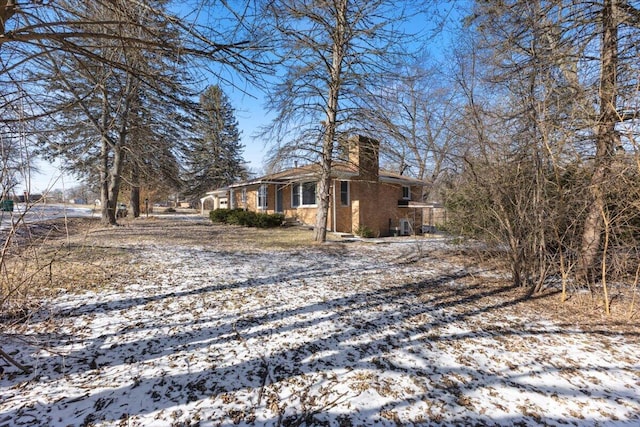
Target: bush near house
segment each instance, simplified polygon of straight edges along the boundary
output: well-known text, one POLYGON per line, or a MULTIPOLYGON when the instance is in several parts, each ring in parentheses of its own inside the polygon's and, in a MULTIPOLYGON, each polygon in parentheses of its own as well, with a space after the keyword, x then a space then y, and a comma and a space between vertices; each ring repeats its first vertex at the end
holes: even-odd
POLYGON ((370 228, 365 225, 360 225, 356 231, 356 235, 357 235, 364 238, 373 238, 375 235, 374 231, 370 228))
POLYGON ((220 223, 250 227, 265 228, 269 228, 281 226, 284 220, 284 215, 280 214, 270 214, 258 213, 241 209, 217 209, 210 212, 210 220, 215 223, 220 223))
POLYGON ((228 223, 228 218, 231 214, 232 210, 228 209, 214 209, 216 210, 211 210, 209 216, 210 216, 210 220, 215 223, 228 223))

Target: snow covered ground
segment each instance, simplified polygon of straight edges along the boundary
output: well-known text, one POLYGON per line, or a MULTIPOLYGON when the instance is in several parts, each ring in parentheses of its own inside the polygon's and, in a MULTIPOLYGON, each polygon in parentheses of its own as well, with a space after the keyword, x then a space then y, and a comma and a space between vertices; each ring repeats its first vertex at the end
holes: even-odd
POLYGON ((270 426, 520 425, 640 425, 640 344, 638 334, 609 331, 607 326, 589 332, 567 322, 554 321, 514 300, 515 292, 489 272, 459 265, 437 254, 446 242, 397 240, 389 244, 339 243, 286 250, 239 249, 208 242, 197 245, 167 245, 142 237, 129 249, 136 250, 138 267, 135 277, 117 279, 111 288, 99 292, 63 293, 27 323, 3 327, 1 349, 34 368, 32 374, 24 374, 0 360, 4 373, 0 379, 0 426, 26 425, 201 426, 261 425, 270 426))
POLYGON ((91 217, 96 216, 100 213, 95 212, 91 207, 66 204, 43 204, 39 203, 27 206, 25 203, 15 203, 13 211, 0 211, 0 231, 11 229, 12 225, 20 221, 24 221, 24 223, 34 223, 58 218, 71 217, 91 217))

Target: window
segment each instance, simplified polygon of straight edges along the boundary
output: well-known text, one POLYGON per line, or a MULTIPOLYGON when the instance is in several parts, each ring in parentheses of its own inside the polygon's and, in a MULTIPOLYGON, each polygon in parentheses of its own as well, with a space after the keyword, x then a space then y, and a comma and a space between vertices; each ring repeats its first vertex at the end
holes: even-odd
POLYGON ((295 183, 292 187, 292 207, 298 207, 300 204, 300 185, 299 183, 295 183))
POLYGON ((302 205, 316 205, 316 182, 307 182, 302 184, 302 205))
POLYGON ((347 181, 340 181, 340 201, 342 206, 349 206, 349 182, 347 181))
POLYGON ((261 210, 266 210, 267 208, 267 186, 266 184, 262 184, 261 186, 260 184, 258 191, 257 204, 257 208, 261 210))
POLYGON ((292 185, 292 207, 307 206, 316 206, 316 182, 305 182, 303 183, 296 183, 292 185))
POLYGON ((410 188, 409 186, 403 186, 402 189, 402 199, 405 200, 409 200, 411 199, 411 195, 410 188))

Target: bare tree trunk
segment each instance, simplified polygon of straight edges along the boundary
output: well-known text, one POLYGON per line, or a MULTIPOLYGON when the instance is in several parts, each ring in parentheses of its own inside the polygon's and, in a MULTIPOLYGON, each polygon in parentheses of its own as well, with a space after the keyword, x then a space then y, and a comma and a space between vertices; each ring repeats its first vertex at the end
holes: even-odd
POLYGON ((610 232, 610 222, 606 212, 602 210, 601 214, 603 219, 604 227, 604 235, 603 254, 601 264, 601 276, 603 291, 603 301, 606 315, 610 315, 610 303, 608 287, 607 282, 607 264, 606 259, 607 251, 609 246, 610 232))
POLYGON ((313 238, 317 243, 326 241, 327 226, 330 197, 331 172, 334 142, 336 133, 337 121, 337 115, 341 85, 342 64, 344 57, 344 39, 347 28, 346 12, 347 14, 347 2, 344 0, 336 1, 336 30, 333 39, 331 73, 329 81, 329 90, 327 102, 327 113, 321 159, 321 173, 318 184, 318 208, 313 238))
POLYGON ((138 164, 134 161, 132 164, 131 183, 130 203, 134 219, 140 217, 140 173, 138 164))
POLYGON ((315 242, 325 242, 326 240, 328 217, 330 198, 331 167, 332 163, 333 139, 329 134, 328 128, 325 135, 325 141, 323 145, 323 153, 321 163, 321 174, 318 183, 318 209, 316 217, 316 221, 313 238, 315 242))
POLYGON ((110 146, 105 136, 102 139, 100 177, 101 205, 101 214, 102 222, 106 225, 112 225, 116 224, 115 215, 115 205, 109 198, 109 158, 110 146))
POLYGON ((326 242, 327 227, 330 197, 331 174, 333 150, 333 142, 335 138, 336 126, 336 114, 338 102, 338 89, 330 91, 329 105, 327 119, 327 125, 325 130, 321 162, 321 173, 318 182, 318 208, 313 238, 317 242, 326 242))
MULTIPOLYGON (((122 165, 124 157, 120 146, 114 148, 113 153, 113 162, 108 172, 108 204, 110 205, 109 214, 109 220, 110 224, 116 224, 117 222, 116 211, 121 180, 122 165)), ((124 139, 124 136, 120 137, 124 139)))
POLYGON ((616 108, 617 102, 617 92, 618 40, 616 16, 616 0, 605 0, 602 15, 603 31, 600 88, 600 115, 596 133, 596 149, 594 169, 590 184, 593 199, 585 220, 581 242, 580 259, 579 266, 581 279, 592 282, 593 276, 593 271, 599 250, 604 225, 602 216, 605 206, 605 183, 610 171, 616 140, 616 132, 615 127, 618 120, 616 108))

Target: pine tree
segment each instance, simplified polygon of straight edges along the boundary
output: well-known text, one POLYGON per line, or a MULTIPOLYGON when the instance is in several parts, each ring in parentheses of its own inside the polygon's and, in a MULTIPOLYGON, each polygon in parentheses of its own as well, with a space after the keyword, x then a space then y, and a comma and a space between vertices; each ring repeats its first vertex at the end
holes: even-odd
POLYGON ((188 173, 186 195, 196 200, 208 191, 230 184, 237 180, 247 177, 242 156, 243 147, 240 141, 240 133, 234 110, 227 96, 219 86, 209 86, 200 97, 200 113, 199 120, 195 127, 195 136, 191 142, 186 161, 188 173))

